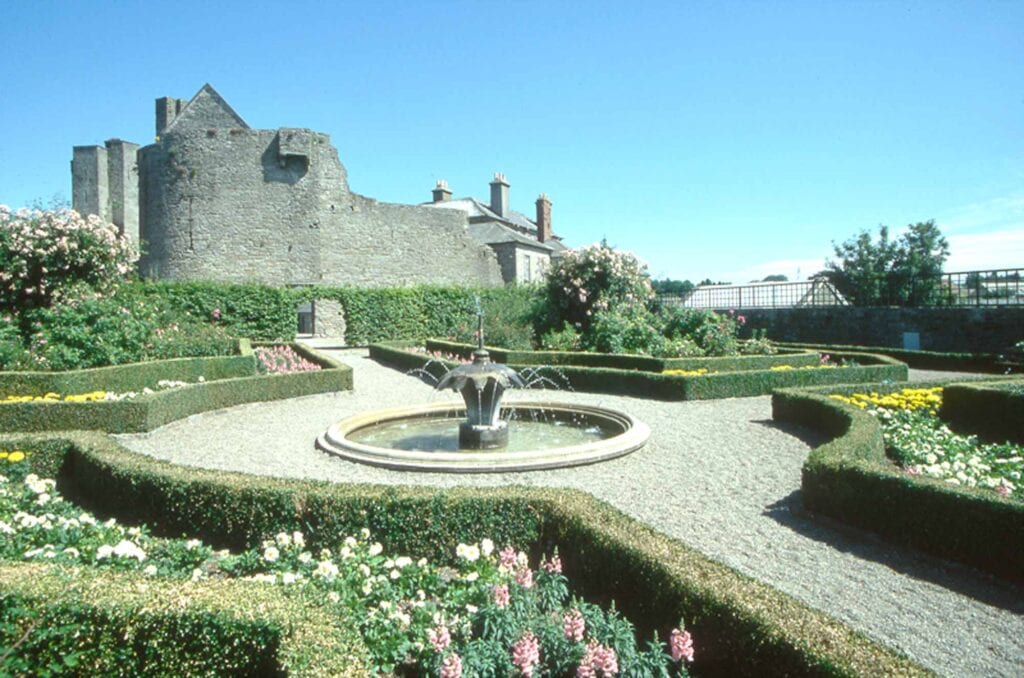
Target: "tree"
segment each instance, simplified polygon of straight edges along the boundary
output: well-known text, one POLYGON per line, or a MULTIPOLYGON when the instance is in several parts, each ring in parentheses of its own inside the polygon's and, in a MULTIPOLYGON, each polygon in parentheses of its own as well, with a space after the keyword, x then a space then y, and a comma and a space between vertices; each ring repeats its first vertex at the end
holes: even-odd
POLYGON ((652 280, 652 286, 657 294, 662 294, 685 295, 696 287, 690 280, 677 280, 665 278, 661 280, 652 280))
POLYGON ((781 274, 773 274, 765 277, 761 282, 788 282, 788 276, 781 274))
POLYGON ((848 299, 858 306, 894 305, 911 306, 935 304, 941 301, 941 280, 942 266, 949 254, 948 243, 932 220, 909 225, 907 232, 897 240, 890 240, 888 227, 880 225, 877 242, 872 241, 870 233, 866 230, 840 245, 833 244, 837 261, 827 260, 826 276, 848 299))

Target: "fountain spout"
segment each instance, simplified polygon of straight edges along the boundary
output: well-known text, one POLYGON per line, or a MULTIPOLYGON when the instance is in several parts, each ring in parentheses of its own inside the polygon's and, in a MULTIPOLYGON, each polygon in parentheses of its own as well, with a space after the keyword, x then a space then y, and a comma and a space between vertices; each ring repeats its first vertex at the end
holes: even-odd
POLYGON ((500 419, 500 407, 503 394, 507 388, 525 386, 523 379, 516 371, 504 365, 491 362, 490 354, 484 347, 483 314, 478 308, 478 347, 473 353, 473 362, 453 369, 440 380, 436 386, 437 390, 449 389, 460 392, 466 405, 466 420, 459 425, 459 449, 496 449, 508 446, 508 423, 500 419))

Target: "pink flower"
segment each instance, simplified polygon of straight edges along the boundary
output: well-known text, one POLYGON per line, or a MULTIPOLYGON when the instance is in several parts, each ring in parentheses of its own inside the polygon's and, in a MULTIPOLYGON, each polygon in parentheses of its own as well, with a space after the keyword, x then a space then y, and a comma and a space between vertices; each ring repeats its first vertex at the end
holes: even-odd
POLYGON ((1001 484, 995 488, 995 491, 1002 496, 1006 496, 1010 495, 1010 488, 1005 485, 1001 484))
POLYGON ((520 671, 523 676, 532 677, 534 668, 539 662, 539 640, 528 630, 514 645, 512 649, 512 662, 520 671))
POLYGON ((507 545, 499 554, 500 564, 508 569, 512 569, 517 564, 517 553, 513 546, 507 545))
POLYGON ((558 555, 556 554, 549 560, 546 559, 542 560, 541 565, 542 569, 551 574, 558 574, 562 573, 562 564, 558 555))
POLYGON ((527 567, 521 567, 515 571, 515 582, 524 588, 532 588, 533 584, 533 572, 527 567))
POLYGON ((910 466, 903 469, 907 475, 914 476, 920 475, 920 469, 916 466, 910 466))
POLYGON ((451 641, 449 632, 443 624, 434 629, 428 629, 427 633, 428 639, 436 652, 440 653, 449 646, 451 641))
POLYGON ((746 319, 744 315, 740 315, 736 317, 737 322, 741 325, 743 325, 746 323, 746 319))
POLYGON ((583 617, 578 609, 574 609, 563 616, 563 631, 566 639, 578 642, 582 641, 585 633, 585 622, 583 617))
POLYGON ((670 641, 670 649, 673 660, 677 662, 684 658, 687 662, 693 662, 694 652, 691 634, 687 631, 682 631, 679 629, 674 629, 671 634, 670 641))
POLYGON ((221 312, 219 308, 214 308, 211 313, 212 318, 215 320, 220 320, 221 318, 221 312))
POLYGON ((462 664, 460 656, 453 652, 444 658, 441 668, 440 678, 460 678, 462 674, 462 664))
POLYGON ((508 607, 510 599, 509 590, 507 585, 499 585, 494 587, 493 592, 493 599, 496 606, 500 608, 508 607))
POLYGON ((618 674, 617 656, 613 648, 600 645, 595 641, 591 641, 588 645, 584 656, 577 670, 577 678, 591 678, 612 676, 618 674))

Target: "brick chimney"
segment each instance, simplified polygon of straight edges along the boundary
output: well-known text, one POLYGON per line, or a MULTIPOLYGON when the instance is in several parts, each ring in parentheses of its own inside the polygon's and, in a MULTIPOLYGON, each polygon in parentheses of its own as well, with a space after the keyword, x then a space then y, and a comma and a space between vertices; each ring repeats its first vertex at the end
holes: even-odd
POLYGON ((504 175, 500 173, 496 173, 493 180, 490 184, 491 193, 490 206, 491 210, 503 218, 507 218, 510 214, 509 199, 509 185, 504 175))
POLYGON ((448 187, 447 181, 443 179, 439 179, 435 187, 432 192, 433 200, 434 203, 449 201, 452 194, 448 187))
POLYGON ((537 236, 538 241, 542 243, 552 239, 551 205, 552 204, 546 193, 541 193, 536 202, 536 214, 537 236))

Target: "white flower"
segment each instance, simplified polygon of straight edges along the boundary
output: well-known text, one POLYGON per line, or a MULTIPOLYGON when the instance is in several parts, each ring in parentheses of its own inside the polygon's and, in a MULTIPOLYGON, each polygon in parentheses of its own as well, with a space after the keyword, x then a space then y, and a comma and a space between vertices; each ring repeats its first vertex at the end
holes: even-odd
POLYGON ((252 576, 251 579, 255 581, 264 583, 275 584, 276 582, 276 575, 273 573, 259 573, 252 576))
POLYGON ((304 564, 309 563, 312 559, 312 553, 304 551, 300 554, 298 558, 299 562, 304 564))
POLYGON ((466 611, 470 614, 475 614, 478 610, 479 609, 475 606, 468 603, 465 607, 466 611))
POLYGON ((135 558, 141 562, 146 558, 145 552, 136 544, 128 540, 122 540, 114 547, 113 552, 116 556, 127 558, 135 558))
POLYGON ((330 591, 328 594, 328 598, 332 603, 336 603, 340 602, 340 594, 335 591, 330 591))
POLYGON ((45 492, 38 494, 36 501, 38 505, 42 506, 49 502, 51 498, 49 494, 45 492))
POLYGON ((477 580, 479 577, 479 573, 477 572, 471 572, 465 576, 465 581, 469 582, 473 582, 477 580))
POLYGON ((421 567, 425 567, 427 564, 427 560, 426 558, 422 558, 418 561, 417 562, 417 566, 423 568, 421 567))
POLYGON ((344 544, 346 547, 353 548, 357 545, 357 540, 351 536, 345 537, 344 544))
POLYGON ((62 554, 63 553, 73 558, 77 558, 81 555, 78 549, 73 547, 68 547, 63 550, 62 554))
POLYGON ((367 540, 370 538, 370 533, 369 529, 364 527, 365 528, 362 528, 360 532, 362 539, 367 540))
POLYGON ((143 573, 148 576, 155 576, 157 573, 157 566, 151 564, 144 568, 143 573))
POLYGON ((375 556, 380 554, 383 550, 383 546, 378 542, 376 542, 370 546, 369 551, 369 556, 375 556))
POLYGON ((394 566, 400 568, 404 568, 410 566, 412 562, 411 558, 404 556, 397 558, 394 562, 394 566))
POLYGON ((401 575, 399 571, 400 570, 395 569, 391 570, 390 575, 389 575, 392 580, 397 580, 401 575))
POLYGON ((301 548, 305 546, 304 536, 302 532, 298 531, 294 531, 292 534, 292 540, 296 547, 301 548))
POLYGON ((282 575, 282 583, 285 585, 289 585, 294 584, 297 580, 297 574, 289 572, 282 575))
POLYGON ((5 534, 14 534, 15 530, 6 522, 0 521, 0 533, 5 534))
POLYGON ((270 546, 265 549, 263 556, 264 559, 269 562, 274 562, 278 560, 280 555, 278 549, 273 546, 270 546))
POLYGON ((367 580, 362 587, 362 591, 364 595, 370 595, 373 589, 372 581, 367 580))
POLYGON ((346 545, 341 548, 340 553, 341 558, 344 560, 352 557, 352 549, 346 545))
POLYGON ((482 554, 486 557, 491 555, 494 549, 494 542, 488 538, 484 538, 480 543, 480 550, 482 554))
POLYGON ((194 550, 200 547, 202 544, 201 540, 197 539, 189 539, 185 544, 185 548, 189 550, 194 550))
POLYGON ((96 559, 99 560, 105 559, 111 556, 114 550, 114 547, 107 544, 102 544, 97 550, 96 555, 96 559))
POLYGON ((363 574, 364 577, 370 577, 371 571, 369 567, 365 564, 360 564, 358 567, 359 571, 363 574))
POLYGON ((277 534, 275 538, 277 545, 283 548, 289 546, 291 542, 291 537, 286 533, 282 532, 277 534))
POLYGON ((194 568, 191 577, 191 581, 198 581, 206 577, 204 573, 200 568, 194 568))
POLYGON ((320 561, 314 575, 315 576, 327 579, 332 579, 338 575, 339 571, 337 567, 330 561, 320 561))

